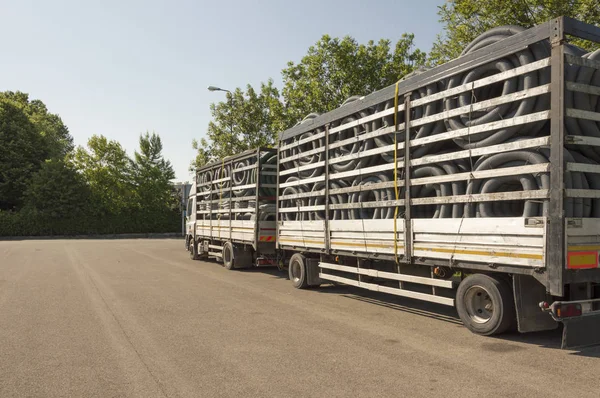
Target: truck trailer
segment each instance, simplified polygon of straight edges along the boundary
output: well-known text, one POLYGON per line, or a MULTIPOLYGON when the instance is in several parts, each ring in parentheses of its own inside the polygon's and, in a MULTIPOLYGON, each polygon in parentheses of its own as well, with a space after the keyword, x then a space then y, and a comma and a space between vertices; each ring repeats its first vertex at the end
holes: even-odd
POLYGON ((287 265, 289 277, 295 288, 315 287, 325 283, 337 283, 455 307, 464 325, 476 334, 492 335, 515 329, 526 332, 554 329, 563 322, 563 348, 600 343, 600 50, 588 53, 568 43, 570 36, 600 43, 600 29, 563 16, 530 29, 511 26, 492 29, 471 42, 460 57, 441 66, 415 72, 391 86, 365 96, 352 97, 330 113, 308 115, 301 123, 281 133, 275 153, 262 149, 239 155, 239 159, 254 158, 253 163, 236 167, 238 157, 227 158, 198 170, 187 243, 193 259, 205 254, 222 260, 227 268, 270 264, 287 265), (239 186, 241 170, 269 173, 239 186), (274 177, 262 187, 274 188, 273 196, 260 194, 260 183, 268 177, 274 177), (232 211, 251 196, 253 205, 232 211), (261 247, 261 237, 274 238, 261 247), (261 206, 269 211, 269 216, 261 216, 261 206))

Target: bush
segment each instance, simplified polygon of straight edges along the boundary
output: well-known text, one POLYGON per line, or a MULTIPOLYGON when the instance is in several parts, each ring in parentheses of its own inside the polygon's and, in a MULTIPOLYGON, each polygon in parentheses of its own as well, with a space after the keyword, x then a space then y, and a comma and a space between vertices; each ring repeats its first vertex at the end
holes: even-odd
POLYGON ((156 214, 150 214, 135 210, 106 216, 97 216, 90 214, 71 217, 55 218, 35 212, 30 212, 23 210, 19 212, 7 212, 0 211, 0 236, 58 236, 118 234, 131 233, 164 233, 181 231, 181 214, 175 211, 156 214))

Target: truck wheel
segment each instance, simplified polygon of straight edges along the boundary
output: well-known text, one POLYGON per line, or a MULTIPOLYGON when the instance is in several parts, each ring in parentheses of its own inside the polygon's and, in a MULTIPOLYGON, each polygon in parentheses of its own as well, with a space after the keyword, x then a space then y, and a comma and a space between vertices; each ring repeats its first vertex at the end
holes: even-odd
POLYGON ((289 273, 289 278, 295 288, 304 289, 308 287, 307 273, 306 266, 306 258, 301 254, 297 253, 292 256, 290 260, 288 269, 289 273))
POLYGON ((223 246, 222 252, 223 256, 223 264, 226 269, 231 270, 235 268, 235 262, 233 246, 231 242, 226 242, 223 246))
POLYGON ((189 246, 190 258, 193 260, 197 260, 200 258, 198 254, 197 243, 193 240, 191 240, 189 244, 189 246))
POLYGON ((464 279, 460 284, 457 290, 456 301, 456 307, 463 324, 474 333, 487 336, 503 333, 514 324, 516 317, 514 301, 511 287, 506 280, 493 276, 482 274, 473 274, 464 279))

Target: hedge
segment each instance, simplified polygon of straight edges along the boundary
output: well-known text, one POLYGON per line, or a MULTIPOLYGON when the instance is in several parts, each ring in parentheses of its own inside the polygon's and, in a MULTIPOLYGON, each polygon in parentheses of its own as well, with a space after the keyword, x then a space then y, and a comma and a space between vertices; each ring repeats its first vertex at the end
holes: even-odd
POLYGON ((137 211, 133 211, 105 216, 84 215, 58 219, 29 212, 6 212, 0 211, 0 236, 49 236, 60 235, 64 236, 83 235, 121 234, 132 233, 164 233, 181 231, 181 214, 177 212, 164 212, 160 214, 150 214, 137 211))

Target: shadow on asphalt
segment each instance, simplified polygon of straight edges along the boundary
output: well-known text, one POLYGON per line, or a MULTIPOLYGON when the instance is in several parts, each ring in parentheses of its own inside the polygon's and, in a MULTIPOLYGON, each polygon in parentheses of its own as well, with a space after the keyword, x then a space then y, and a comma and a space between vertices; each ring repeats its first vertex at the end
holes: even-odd
MULTIPOLYGON (((427 317, 456 325, 462 325, 455 308, 433 303, 390 295, 357 288, 352 286, 332 285, 327 284, 310 290, 322 294, 336 294, 346 298, 416 315, 427 317)), ((555 330, 522 334, 517 332, 509 333, 489 338, 490 341, 482 344, 482 349, 492 352, 508 352, 518 350, 523 348, 508 343, 512 342, 536 346, 544 348, 560 350, 562 331, 562 325, 555 330)), ((258 267, 239 271, 246 272, 258 272, 270 275, 275 278, 289 280, 287 270, 279 270, 274 267, 258 267)), ((596 358, 600 358, 600 346, 569 350, 573 355, 596 358)))

